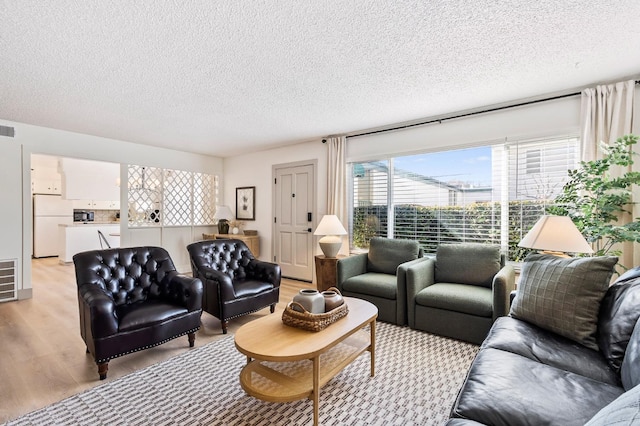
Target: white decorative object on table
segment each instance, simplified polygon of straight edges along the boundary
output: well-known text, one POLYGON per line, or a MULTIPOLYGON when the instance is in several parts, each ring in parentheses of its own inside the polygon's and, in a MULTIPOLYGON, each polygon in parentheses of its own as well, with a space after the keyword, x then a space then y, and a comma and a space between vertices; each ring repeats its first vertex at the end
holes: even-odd
POLYGON ((316 314, 320 313, 324 313, 325 309, 325 303, 324 296, 314 289, 301 289, 298 294, 294 296, 293 301, 298 303, 308 312, 316 314))

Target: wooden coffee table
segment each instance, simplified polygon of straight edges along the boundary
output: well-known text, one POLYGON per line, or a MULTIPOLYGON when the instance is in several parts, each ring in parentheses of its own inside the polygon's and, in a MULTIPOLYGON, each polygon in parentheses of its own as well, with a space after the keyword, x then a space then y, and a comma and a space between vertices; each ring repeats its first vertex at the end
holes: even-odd
POLYGON ((285 402, 308 398, 313 400, 314 412, 314 425, 318 425, 320 388, 365 351, 370 351, 370 374, 372 378, 375 373, 375 321, 379 312, 374 305, 364 300, 344 297, 349 309, 348 315, 318 332, 308 331, 284 325, 280 314, 269 315, 243 325, 235 334, 235 346, 239 351, 247 356, 247 364, 240 373, 240 384, 247 394, 263 400, 273 402, 285 402), (370 326, 369 334, 362 329, 368 325, 370 326))

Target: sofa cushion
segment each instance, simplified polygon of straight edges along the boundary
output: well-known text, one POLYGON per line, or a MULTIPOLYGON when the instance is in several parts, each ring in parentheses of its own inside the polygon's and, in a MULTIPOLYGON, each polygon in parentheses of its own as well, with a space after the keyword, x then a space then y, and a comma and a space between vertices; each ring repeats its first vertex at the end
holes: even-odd
POLYGON ((368 255, 368 263, 367 270, 371 272, 375 272, 395 275, 398 267, 400 264, 419 258, 420 246, 416 241, 408 240, 382 238, 377 237, 371 239, 368 255))
POLYGON ((510 317, 499 317, 482 344, 482 348, 494 348, 514 353, 535 361, 543 363, 556 368, 578 374, 595 380, 616 386, 620 386, 620 377, 610 367, 603 355, 598 351, 586 348, 582 345, 574 341, 543 329, 527 322, 510 317))
POLYGON ((370 272, 352 277, 343 282, 342 288, 345 293, 354 293, 370 295, 392 300, 396 300, 397 296, 397 277, 394 275, 379 273, 374 273, 370 272))
POLYGON ((494 277, 501 268, 500 246, 471 243, 464 243, 462 244, 440 244, 437 248, 436 257, 435 278, 435 282, 439 282, 460 283, 483 286, 491 288, 494 277))
POLYGON ((134 304, 124 305, 117 308, 116 312, 119 319, 119 331, 121 332, 134 330, 153 325, 188 313, 187 309, 183 307, 154 300, 143 302, 139 302, 134 304))
POLYGON ((637 386, 640 384, 640 320, 638 320, 629 341, 621 367, 621 380, 624 387, 627 390, 637 386))
POLYGON ((492 314, 493 295, 490 289, 473 285, 458 284, 452 283, 437 283, 427 287, 419 292, 416 296, 415 301, 417 305, 464 313, 477 316, 491 318, 492 314))
POLYGON ((640 316, 640 271, 640 267, 629 270, 618 278, 614 284, 609 288, 601 304, 598 326, 597 342, 601 350, 614 370, 619 372, 627 347, 630 337, 640 316))
POLYGON ((611 403, 600 410, 585 426, 628 426, 640 424, 640 386, 637 386, 632 389, 624 393, 611 403))
POLYGON ((624 390, 620 387, 611 385, 553 367, 510 352, 491 348, 484 348, 479 352, 470 369, 469 373, 452 410, 452 417, 471 419, 489 425, 501 426, 524 425, 543 425, 582 426, 602 408, 617 398, 624 390))
POLYGON ((257 295, 261 293, 269 291, 273 289, 274 285, 270 282, 262 281, 254 279, 247 279, 245 280, 239 280, 234 282, 233 285, 235 296, 237 298, 249 297, 257 295))
POLYGON ((510 315, 559 334, 597 351, 596 335, 600 303, 607 290, 612 273, 618 258, 610 256, 583 258, 563 258, 551 255, 537 254, 529 254, 523 264, 517 295, 512 305, 510 315))

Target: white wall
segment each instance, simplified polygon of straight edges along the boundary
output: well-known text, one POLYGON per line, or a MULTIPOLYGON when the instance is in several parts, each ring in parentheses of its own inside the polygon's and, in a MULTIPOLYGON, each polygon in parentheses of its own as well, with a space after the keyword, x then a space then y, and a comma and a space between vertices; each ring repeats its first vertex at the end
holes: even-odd
MULTIPOLYGON (((0 192, 3 202, 3 207, 0 211, 0 233, 4 242, 0 245, 0 259, 17 259, 20 272, 18 279, 19 298, 31 297, 31 265, 30 261, 32 240, 30 178, 31 154, 35 153, 113 162, 124 164, 137 164, 213 174, 223 175, 223 161, 219 158, 148 146, 144 145, 30 125, 0 119, 0 125, 15 127, 15 138, 0 137, 0 192)), ((123 232, 123 244, 126 244, 126 236, 123 232)))
MULTIPOLYGON (((265 151, 261 151, 225 159, 224 164, 225 173, 224 178, 224 199, 235 215, 235 187, 256 186, 256 221, 246 221, 245 229, 256 229, 260 238, 260 259, 265 260, 273 259, 272 229, 273 225, 273 194, 274 184, 272 172, 272 166, 303 161, 317 161, 316 182, 317 211, 313 213, 317 219, 326 213, 327 205, 326 201, 327 197, 327 146, 319 140, 303 143, 265 151)), ((313 247, 319 247, 316 243, 313 247)))

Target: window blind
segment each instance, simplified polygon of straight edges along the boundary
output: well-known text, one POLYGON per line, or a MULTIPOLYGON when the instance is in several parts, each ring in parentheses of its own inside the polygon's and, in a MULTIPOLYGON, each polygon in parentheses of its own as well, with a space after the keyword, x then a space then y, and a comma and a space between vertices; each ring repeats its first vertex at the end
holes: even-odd
POLYGON ((464 149, 395 157, 385 161, 352 163, 352 248, 367 248, 370 237, 378 235, 419 241, 426 253, 435 253, 438 244, 445 242, 472 242, 500 244, 511 260, 518 260, 525 253, 517 247, 517 243, 551 204, 567 180, 567 171, 576 167, 578 156, 577 138, 556 138, 552 139, 496 144, 464 149))
POLYGON ((351 219, 351 233, 350 238, 352 247, 367 247, 371 238, 377 236, 387 237, 388 226, 389 182, 389 161, 379 161, 375 162, 355 163, 352 168, 352 193, 353 205, 351 219))

